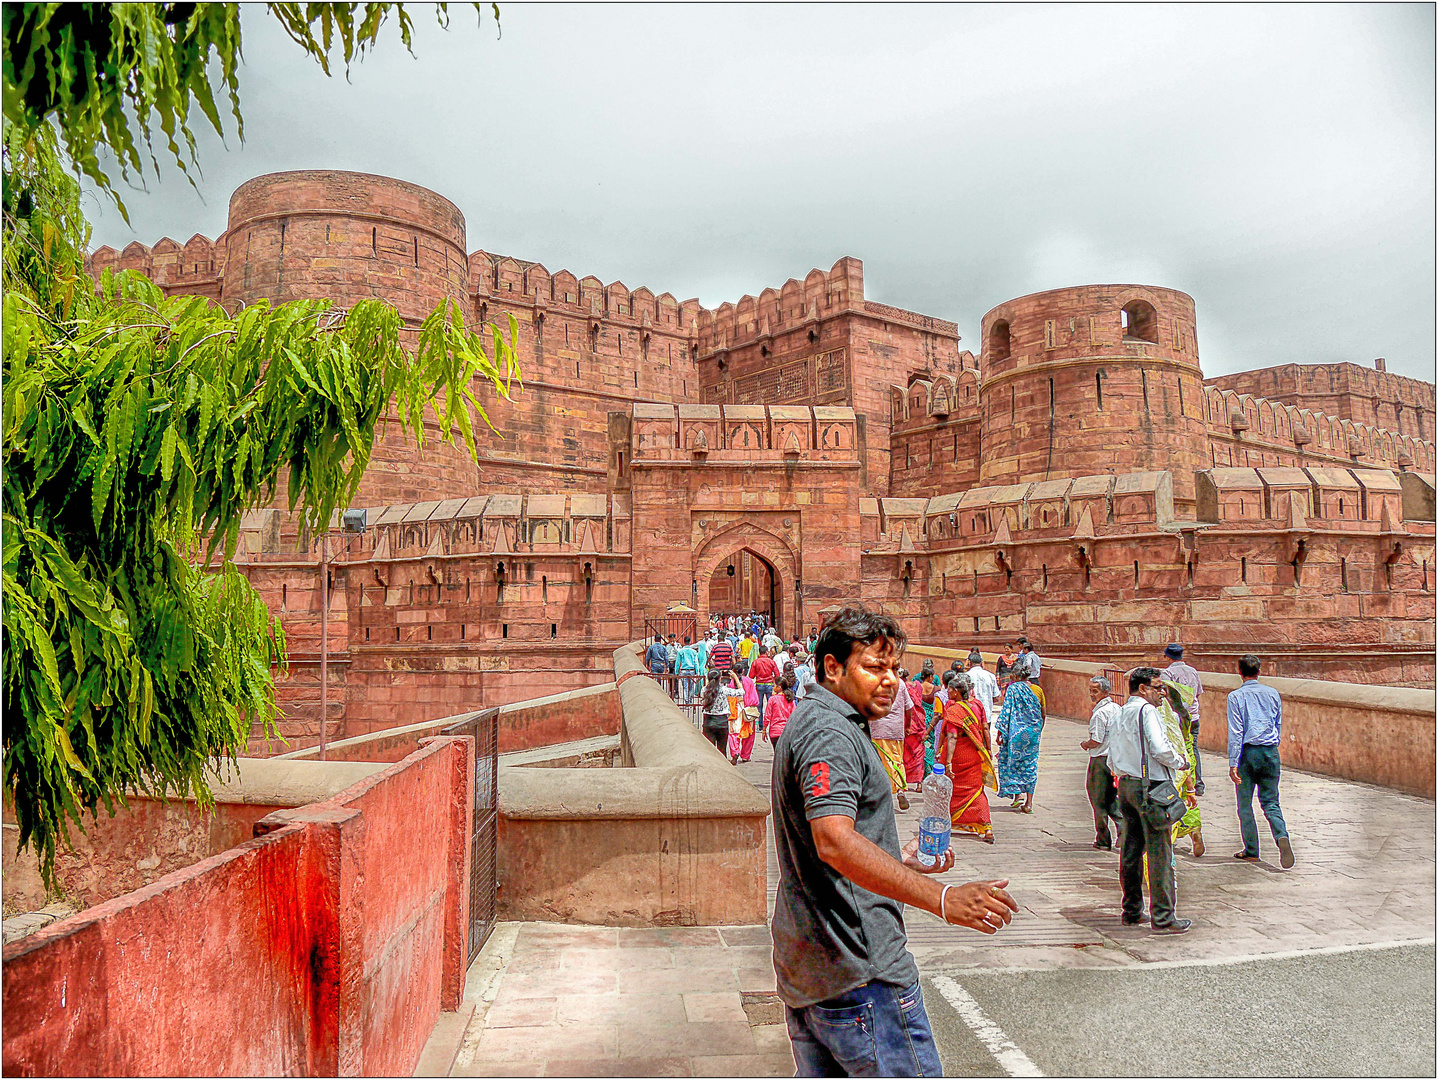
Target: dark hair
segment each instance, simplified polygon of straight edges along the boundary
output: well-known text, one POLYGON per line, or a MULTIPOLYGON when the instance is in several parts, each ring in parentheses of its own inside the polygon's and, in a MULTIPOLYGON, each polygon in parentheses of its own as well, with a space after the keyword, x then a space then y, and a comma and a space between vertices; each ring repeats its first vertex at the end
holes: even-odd
POLYGON ((795 699, 794 695, 796 682, 791 664, 780 676, 778 685, 780 690, 788 702, 792 704, 795 699))
POLYGON ((971 683, 967 676, 960 674, 956 674, 953 680, 953 688, 957 690, 961 700, 966 700, 970 694, 971 688, 971 683))
POLYGON ((833 656, 841 667, 846 666, 857 645, 861 649, 885 639, 896 655, 901 655, 907 643, 907 637, 896 620, 889 616, 875 612, 860 604, 845 605, 824 624, 814 651, 816 676, 821 683, 826 680, 826 657, 833 656))
POLYGON ((1140 667, 1132 670, 1129 674, 1129 690, 1131 694, 1136 693, 1139 688, 1146 684, 1157 682, 1161 679, 1161 674, 1157 669, 1150 667, 1140 667))
POLYGON ((1010 682, 1028 682, 1030 679, 1030 673, 1026 667, 1022 665, 1018 665, 1010 669, 1010 682))
POLYGON ((932 658, 925 658, 921 666, 921 677, 926 676, 933 678, 935 673, 935 665, 932 658))
POLYGON ((691 637, 686 635, 683 640, 683 641, 686 646, 692 643, 691 637))
POLYGON ((749 667, 749 662, 741 658, 736 661, 734 665, 734 673, 741 677, 747 674, 749 667))
POLYGON ((944 671, 941 681, 944 686, 949 686, 953 684, 958 676, 958 672, 952 670, 944 671))
POLYGON ((1250 654, 1246 654, 1239 659, 1238 668, 1240 675, 1245 678, 1252 678, 1257 677, 1260 671, 1260 660, 1256 655, 1250 654))
POLYGON ((720 673, 715 671, 709 673, 705 689, 701 697, 702 707, 707 710, 713 704, 718 692, 720 681, 720 673))
POLYGON ((1017 640, 1017 644, 1022 647, 1030 644, 1026 636, 1020 636, 1017 640))
POLYGON ((956 659, 951 663, 950 670, 955 673, 961 673, 961 662, 956 659))

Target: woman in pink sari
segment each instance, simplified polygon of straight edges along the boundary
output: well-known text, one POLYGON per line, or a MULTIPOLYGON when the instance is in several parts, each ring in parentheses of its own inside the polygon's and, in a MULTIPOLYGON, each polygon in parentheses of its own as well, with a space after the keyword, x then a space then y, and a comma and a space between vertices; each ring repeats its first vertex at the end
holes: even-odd
POLYGON ((729 755, 732 763, 737 765, 740 761, 748 762, 751 758, 759 716, 759 700, 756 684, 748 675, 748 664, 741 661, 739 666, 740 680, 744 693, 739 710, 740 727, 735 733, 732 726, 728 745, 729 755))

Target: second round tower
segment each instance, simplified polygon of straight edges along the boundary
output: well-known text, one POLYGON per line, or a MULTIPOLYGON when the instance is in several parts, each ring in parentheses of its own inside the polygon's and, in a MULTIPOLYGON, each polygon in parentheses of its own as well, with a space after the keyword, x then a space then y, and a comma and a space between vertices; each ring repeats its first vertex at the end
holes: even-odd
POLYGON ((1037 293, 1011 300, 989 311, 982 319, 982 485, 1004 485, 1103 473, 1172 470, 1176 503, 1193 502, 1194 470, 1208 467, 1202 375, 1199 365, 1194 301, 1182 291, 1139 285, 1090 285, 1037 293))

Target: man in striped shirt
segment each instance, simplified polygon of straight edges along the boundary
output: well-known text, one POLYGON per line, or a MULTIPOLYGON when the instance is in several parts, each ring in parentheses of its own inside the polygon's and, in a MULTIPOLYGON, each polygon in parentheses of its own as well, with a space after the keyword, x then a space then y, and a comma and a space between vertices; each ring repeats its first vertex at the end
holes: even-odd
POLYGON ((728 640, 721 637, 713 646, 709 654, 709 671, 721 672, 730 670, 734 663, 734 649, 728 640))

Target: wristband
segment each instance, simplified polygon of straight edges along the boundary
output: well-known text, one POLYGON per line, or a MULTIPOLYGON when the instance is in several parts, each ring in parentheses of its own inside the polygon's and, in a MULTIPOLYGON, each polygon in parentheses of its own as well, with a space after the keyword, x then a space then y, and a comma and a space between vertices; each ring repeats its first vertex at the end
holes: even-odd
POLYGON ((947 892, 955 886, 952 883, 943 885, 940 902, 937 913, 941 919, 947 924, 948 921, 945 914, 945 904, 947 892))

